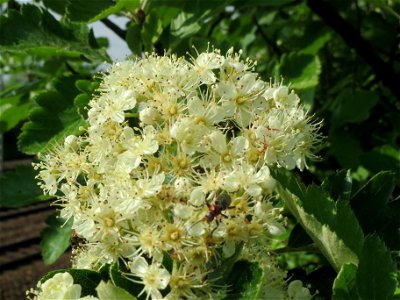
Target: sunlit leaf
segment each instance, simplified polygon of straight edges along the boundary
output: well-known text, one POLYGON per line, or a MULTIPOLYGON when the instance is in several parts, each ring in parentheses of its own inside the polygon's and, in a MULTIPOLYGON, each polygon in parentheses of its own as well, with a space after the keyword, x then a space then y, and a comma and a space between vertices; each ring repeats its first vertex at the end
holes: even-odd
POLYGON ((356 277, 357 267, 353 264, 344 264, 338 274, 334 282, 333 287, 333 295, 332 300, 350 300, 359 298, 356 288, 356 277))
POLYGON ((290 53, 290 54, 282 56, 280 67, 280 73, 285 77, 285 81, 289 82, 291 87, 297 89, 306 89, 311 87, 315 87, 319 81, 319 77, 321 70, 321 63, 318 57, 314 55, 298 53, 290 53))

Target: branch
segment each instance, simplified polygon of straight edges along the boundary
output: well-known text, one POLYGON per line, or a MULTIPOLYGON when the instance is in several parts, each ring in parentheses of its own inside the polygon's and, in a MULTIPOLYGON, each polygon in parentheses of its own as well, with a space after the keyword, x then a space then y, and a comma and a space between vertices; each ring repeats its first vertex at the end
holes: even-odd
POLYGON ((125 41, 126 33, 126 32, 127 31, 123 30, 114 23, 107 18, 103 19, 101 21, 105 26, 111 30, 118 36, 125 41))
POLYGON ((400 99, 400 91, 398 79, 399 77, 392 68, 391 65, 382 60, 373 47, 365 40, 362 37, 357 30, 336 11, 334 7, 326 1, 322 0, 308 0, 307 4, 311 10, 315 13, 329 26, 341 36, 348 46, 355 49, 360 56, 371 68, 383 84, 389 89, 396 98, 400 99))

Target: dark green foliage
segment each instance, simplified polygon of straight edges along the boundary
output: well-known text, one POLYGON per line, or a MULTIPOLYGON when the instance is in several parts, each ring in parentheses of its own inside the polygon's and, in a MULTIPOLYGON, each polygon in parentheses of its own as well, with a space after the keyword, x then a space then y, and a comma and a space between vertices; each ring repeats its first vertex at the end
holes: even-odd
POLYGON ((46 221, 46 223, 49 226, 43 230, 41 234, 42 242, 41 240, 42 255, 43 259, 46 264, 51 264, 55 262, 68 248, 70 244, 71 234, 72 236, 72 229, 73 219, 69 219, 68 222, 60 217, 57 212, 49 217, 46 221))
POLYGON ((20 166, 14 171, 10 171, 5 173, 0 176, 0 207, 18 207, 26 205, 42 200, 49 199, 49 197, 43 196, 43 191, 39 187, 35 178, 37 172, 30 166, 20 166))
POLYGON ((250 263, 246 261, 237 261, 234 265, 230 276, 227 281, 230 287, 227 297, 224 299, 240 299, 247 300, 254 299, 259 299, 259 285, 264 275, 262 269, 255 263, 250 263))

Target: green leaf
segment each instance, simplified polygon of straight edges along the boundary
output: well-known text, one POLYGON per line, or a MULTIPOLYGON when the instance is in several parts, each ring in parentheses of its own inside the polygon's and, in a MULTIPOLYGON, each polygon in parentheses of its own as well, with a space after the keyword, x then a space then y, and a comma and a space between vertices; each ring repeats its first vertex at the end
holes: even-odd
POLYGON ((141 35, 142 40, 145 47, 145 49, 149 50, 153 49, 153 46, 157 41, 161 35, 163 28, 161 19, 159 18, 155 15, 151 15, 147 16, 142 28, 141 35))
POLYGON ((64 56, 74 58, 78 58, 84 56, 95 61, 103 61, 108 59, 104 50, 94 49, 89 45, 89 33, 88 28, 77 24, 67 24, 61 23, 54 18, 50 13, 35 6, 26 4, 21 6, 21 13, 14 10, 8 10, 8 16, 0 16, 0 45, 3 50, 13 52, 22 52, 36 55, 41 57, 48 58, 56 56, 64 56))
POLYGON ((171 34, 182 39, 184 38, 192 35, 199 31, 202 27, 201 22, 200 24, 199 20, 202 16, 199 16, 195 13, 188 13, 182 12, 172 21, 171 26, 171 34))
POLYGON ((339 106, 338 108, 334 110, 332 117, 332 128, 337 128, 349 123, 359 123, 365 120, 369 117, 371 109, 377 104, 379 100, 379 96, 377 92, 373 91, 364 91, 354 92, 347 90, 340 94, 336 100, 339 106))
POLYGON ((79 114, 74 104, 74 99, 78 92, 75 86, 75 81, 79 77, 71 76, 58 78, 54 82, 54 89, 39 94, 35 99, 39 107, 32 110, 29 117, 31 121, 24 124, 22 128, 22 133, 20 134, 18 144, 22 152, 29 154, 34 154, 47 151, 59 143, 63 141, 65 137, 72 134, 77 135, 81 134, 81 128, 87 124, 79 114))
POLYGON ((337 200, 349 200, 351 196, 352 188, 352 180, 350 170, 341 170, 335 174, 328 177, 328 179, 323 182, 322 187, 331 197, 332 199, 337 200))
POLYGON ((75 284, 81 285, 82 289, 81 294, 81 298, 90 295, 96 295, 96 288, 99 284, 103 278, 100 274, 94 271, 85 269, 60 269, 58 270, 52 271, 48 273, 40 279, 42 283, 51 278, 58 273, 62 273, 66 272, 70 274, 73 278, 75 284))
POLYGON ((288 244, 287 246, 293 248, 297 248, 306 246, 313 243, 312 239, 310 238, 303 228, 299 223, 297 223, 292 230, 289 237, 288 244))
POLYGON ((377 173, 383 170, 390 170, 396 174, 397 178, 400 178, 400 149, 389 145, 383 145, 376 148, 366 153, 363 153, 360 158, 363 166, 364 166, 373 172, 377 173))
POLYGON ((112 14, 118 13, 120 11, 124 9, 130 10, 132 11, 140 6, 140 0, 120 0, 118 1, 106 0, 86 1, 76 0, 68 0, 67 12, 67 16, 70 20, 80 22, 84 22, 91 23, 103 19, 112 14))
POLYGON ((115 286, 110 282, 107 282, 101 281, 99 285, 98 285, 96 289, 98 297, 101 300, 135 300, 136 298, 123 289, 115 286))
POLYGON ((321 71, 321 65, 320 61, 317 56, 308 54, 298 53, 293 52, 289 54, 284 54, 281 59, 280 68, 280 73, 285 76, 285 80, 289 82, 291 87, 297 89, 305 89, 309 88, 314 87, 318 84, 319 80, 319 75, 321 71))
POLYGON ((353 264, 344 264, 338 274, 334 282, 333 287, 333 295, 332 299, 335 300, 347 300, 345 299, 351 300, 360 298, 357 292, 356 287, 356 277, 357 267, 353 264))
POLYGON ((68 0, 56 0, 58 1, 50 0, 42 0, 43 4, 48 8, 49 8, 59 14, 62 15, 65 13, 66 8, 68 4, 68 0))
POLYGON ((396 288, 396 281, 395 276, 396 269, 390 253, 385 246, 385 244, 375 235, 366 237, 364 244, 364 247, 361 254, 357 274, 356 286, 361 299, 389 299, 393 294, 396 288))
POLYGON ((85 119, 87 119, 87 106, 90 100, 92 99, 93 95, 97 93, 97 91, 96 91, 99 86, 100 82, 96 80, 92 81, 86 80, 77 80, 75 83, 76 88, 83 93, 78 95, 77 95, 74 100, 74 104, 77 108, 78 109, 78 113, 85 119))
POLYGON ((55 262, 68 248, 70 244, 70 240, 72 229, 73 220, 69 218, 68 222, 67 222, 59 216, 59 213, 55 213, 46 220, 46 224, 49 226, 42 231, 41 236, 42 240, 41 244, 42 252, 42 256, 45 263, 49 265, 55 262))
POLYGON ((139 24, 133 23, 131 23, 127 30, 127 33, 125 38, 129 48, 134 54, 140 56, 142 51, 142 50, 141 29, 139 24))
POLYGON ((109 276, 112 281, 115 285, 116 286, 122 288, 122 289, 127 291, 129 294, 134 295, 139 295, 142 290, 143 290, 144 286, 137 283, 132 282, 122 275, 123 272, 127 273, 130 270, 127 270, 123 264, 122 264, 115 263, 110 266, 109 272, 109 276))
POLYGON ((244 1, 240 0, 236 0, 230 3, 230 4, 235 6, 236 7, 248 7, 248 6, 252 8, 256 6, 259 7, 277 7, 289 4, 295 1, 296 0, 248 0, 244 1))
POLYGON ((242 261, 237 261, 234 265, 227 282, 231 288, 228 293, 226 300, 231 299, 244 300, 259 299, 258 292, 259 294, 260 284, 264 276, 268 276, 268 274, 263 274, 262 270, 257 263, 253 263, 246 261, 240 260, 242 261))
POLYGON ((0 111, 0 133, 6 132, 10 130, 19 124, 19 122, 27 118, 32 103, 33 102, 29 101, 28 94, 19 94, 14 96, 6 98, 1 98, 0 111))
POLYGON ((360 163, 360 157, 363 153, 361 148, 360 141, 355 137, 353 133, 344 129, 340 128, 333 131, 328 138, 331 145, 329 152, 331 154, 334 156, 343 168, 357 168, 360 163))
POLYGON ((376 233, 384 240, 388 247, 394 250, 400 250, 400 199, 392 200, 392 196, 395 186, 395 178, 391 172, 381 172, 369 180, 353 197, 351 200, 351 205, 366 235, 367 234, 376 233))
POLYGON ((344 263, 349 263, 358 264, 358 255, 362 248, 363 242, 363 234, 355 216, 347 203, 343 201, 338 201, 336 205, 321 187, 311 185, 306 189, 302 183, 292 174, 279 170, 275 170, 271 169, 272 176, 279 181, 278 191, 280 195, 289 209, 336 271, 339 271, 344 263))
POLYGON ((38 186, 35 178, 36 174, 32 166, 18 166, 15 171, 5 172, 0 177, 0 207, 19 207, 27 205, 38 201, 39 200, 47 199, 50 197, 43 196, 43 192, 38 186))

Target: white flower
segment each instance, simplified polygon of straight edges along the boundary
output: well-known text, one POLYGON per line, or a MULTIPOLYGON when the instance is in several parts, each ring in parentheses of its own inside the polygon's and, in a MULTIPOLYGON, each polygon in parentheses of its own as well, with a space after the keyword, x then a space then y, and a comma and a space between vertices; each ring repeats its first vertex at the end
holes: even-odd
POLYGON ((143 290, 139 295, 140 296, 144 292, 148 293, 147 294, 146 300, 151 296, 152 299, 163 299, 162 295, 160 291, 166 288, 169 282, 170 278, 170 274, 166 269, 158 267, 156 264, 149 265, 146 260, 142 257, 137 257, 131 264, 131 271, 133 274, 141 279, 141 283, 145 286, 143 290))
POLYGON ((69 300, 80 299, 81 291, 82 287, 78 284, 74 284, 72 276, 67 272, 62 273, 57 273, 51 278, 47 280, 42 284, 40 286, 40 292, 37 298, 39 300, 54 300, 52 299, 63 300, 61 299, 69 300))
POLYGON ((305 287, 303 287, 303 285, 301 281, 299 280, 295 280, 291 282, 288 287, 288 294, 290 299, 297 300, 307 300, 312 298, 312 297, 309 290, 305 287))

